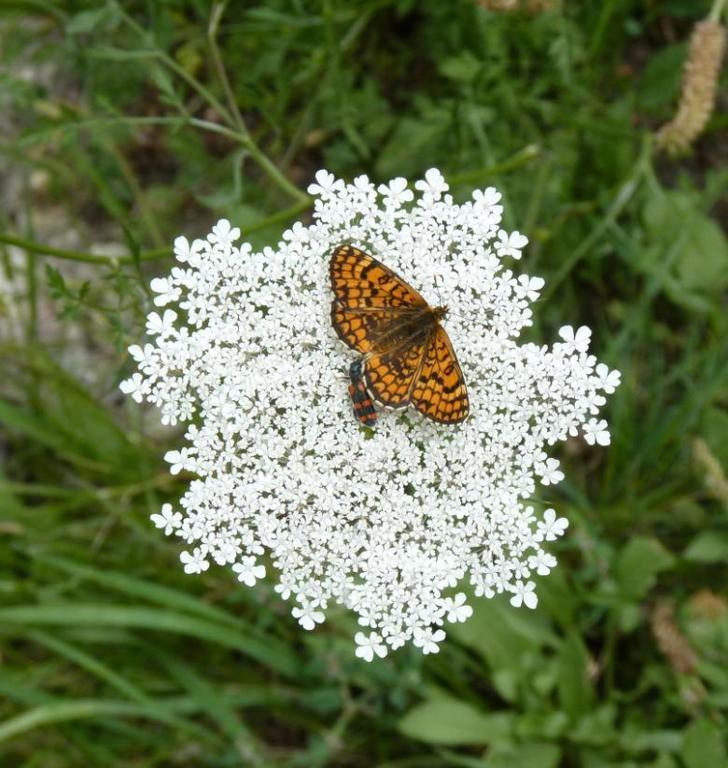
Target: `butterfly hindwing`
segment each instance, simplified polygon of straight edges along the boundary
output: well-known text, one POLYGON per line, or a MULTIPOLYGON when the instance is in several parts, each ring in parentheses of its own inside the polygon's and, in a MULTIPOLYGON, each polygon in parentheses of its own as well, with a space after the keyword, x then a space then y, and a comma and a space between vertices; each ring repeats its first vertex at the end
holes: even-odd
POLYGON ((412 404, 424 415, 438 422, 452 424, 464 421, 469 414, 469 400, 463 375, 450 341, 444 328, 438 326, 432 335, 426 350, 422 367, 412 393, 412 404))
POLYGON ((376 398, 385 406, 396 408, 406 406, 410 402, 413 389, 421 368, 426 344, 426 340, 406 348, 401 348, 393 352, 386 352, 370 356, 366 362, 366 377, 368 388, 376 398))

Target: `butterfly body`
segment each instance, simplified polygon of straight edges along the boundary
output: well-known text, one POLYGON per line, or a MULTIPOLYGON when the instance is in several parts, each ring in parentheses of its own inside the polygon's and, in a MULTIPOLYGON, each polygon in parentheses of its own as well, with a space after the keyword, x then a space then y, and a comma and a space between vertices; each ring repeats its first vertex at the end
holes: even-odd
POLYGON ((356 418, 365 426, 373 428, 377 421, 376 411, 365 385, 363 373, 363 364, 361 359, 352 362, 349 370, 350 382, 348 390, 356 418))
POLYGON ((416 307, 411 309, 401 309, 399 322, 392 323, 381 335, 372 340, 373 344, 373 351, 379 353, 390 353, 401 348, 424 343, 432 331, 434 326, 447 313, 447 307, 432 308, 428 306, 423 308, 416 307))
POLYGON ((463 421, 469 415, 469 402, 463 375, 448 336, 440 322, 447 312, 447 307, 431 307, 419 293, 385 265, 352 245, 341 245, 334 250, 330 263, 331 286, 335 296, 331 309, 332 326, 344 343, 362 354, 366 387, 379 402, 388 407, 401 408, 411 404, 427 417, 442 423, 454 424, 463 421))

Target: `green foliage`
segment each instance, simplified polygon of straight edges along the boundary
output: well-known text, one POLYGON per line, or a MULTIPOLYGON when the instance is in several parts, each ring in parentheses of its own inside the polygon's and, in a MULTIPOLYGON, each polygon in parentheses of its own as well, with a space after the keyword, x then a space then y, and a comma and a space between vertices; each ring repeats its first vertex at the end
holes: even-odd
POLYGON ((655 539, 636 538, 629 541, 616 559, 615 570, 618 594, 626 601, 643 599, 655 585, 658 574, 663 571, 668 569, 673 565, 674 559, 655 539))
POLYGON ((433 744, 490 745, 508 742, 513 725, 513 717, 508 713, 483 713, 467 703, 447 697, 436 697, 411 709, 399 723, 399 730, 406 735, 433 744))
POLYGON ((728 345, 724 295, 727 284, 725 119, 715 117, 691 157, 673 163, 654 154, 649 135, 674 109, 689 27, 709 10, 695 1, 562 3, 563 8, 534 14, 489 12, 472 0, 260 0, 256 3, 18 0, 0 8, 3 208, 0 217, 0 573, 0 766, 186 766, 563 768, 719 768, 726 763, 728 695, 728 345), (505 194, 506 226, 529 235, 523 270, 547 278, 547 300, 537 304, 529 339, 547 343, 563 322, 590 324, 599 355, 624 374, 609 408, 613 445, 599 450, 572 439, 562 451, 567 481, 541 494, 572 522, 557 550, 560 567, 538 585, 538 610, 513 609, 503 597, 473 600, 473 619, 452 627, 439 655, 424 657, 411 649, 367 666, 352 655, 352 619, 343 611, 311 634, 300 630, 268 584, 240 589, 222 568, 191 579, 180 572, 177 546, 152 528, 148 517, 183 487, 160 460, 177 435, 157 427, 157 417, 119 396, 117 385, 130 369, 125 347, 142 339, 150 278, 170 269, 169 243, 181 231, 192 238, 226 215, 258 246, 274 243, 287 223, 310 214, 305 186, 322 165, 343 176, 416 176, 434 165, 444 170, 458 198, 477 186, 495 185, 505 194))

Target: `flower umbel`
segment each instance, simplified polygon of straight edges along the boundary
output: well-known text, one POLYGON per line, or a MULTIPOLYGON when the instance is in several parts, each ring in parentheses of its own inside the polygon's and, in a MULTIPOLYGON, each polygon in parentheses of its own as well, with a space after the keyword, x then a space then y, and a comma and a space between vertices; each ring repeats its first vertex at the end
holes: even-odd
POLYGON ((565 326, 553 347, 516 343, 520 331, 531 323, 531 308, 545 282, 541 278, 514 274, 508 267, 528 241, 521 233, 502 231, 500 196, 493 188, 476 192, 468 203, 454 204, 443 176, 433 168, 412 189, 401 177, 378 187, 362 175, 349 185, 322 170, 308 191, 317 197, 312 225, 295 224, 276 247, 254 252, 249 244, 235 245, 240 233, 223 219, 205 240, 176 239, 175 252, 181 265, 151 287, 176 308, 149 314, 148 329, 154 343, 131 348, 139 369, 121 388, 131 396, 159 406, 165 424, 197 419, 186 431, 185 445, 166 454, 172 471, 196 474, 176 511, 166 505, 153 522, 188 545, 181 557, 186 573, 201 573, 213 562, 230 566, 242 583, 251 586, 266 573, 262 557, 267 554, 278 579, 276 589, 305 629, 315 629, 335 602, 354 610, 366 632, 356 632, 357 656, 370 661, 410 641, 425 653, 435 653, 445 637, 444 624, 467 620, 472 612, 464 594, 452 590, 465 579, 477 596, 509 592, 513 606, 537 607, 532 574, 545 574, 557 564, 547 545, 565 532, 568 523, 550 508, 541 513, 525 503, 540 485, 554 484, 564 478, 557 461, 546 454, 549 446, 581 431, 589 443, 608 444, 606 422, 593 418, 620 378, 588 354, 590 331, 565 326), (339 343, 331 327, 328 261, 334 246, 351 242, 384 262, 434 302, 435 285, 453 311, 444 320, 468 384, 472 415, 458 427, 439 426, 411 410, 381 412, 373 434, 362 428, 352 414, 344 377, 354 356, 339 343))

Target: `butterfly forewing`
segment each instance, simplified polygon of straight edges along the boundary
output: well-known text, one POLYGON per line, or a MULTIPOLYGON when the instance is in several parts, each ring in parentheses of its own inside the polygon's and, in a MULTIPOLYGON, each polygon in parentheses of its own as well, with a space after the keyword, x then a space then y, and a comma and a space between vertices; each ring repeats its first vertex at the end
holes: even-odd
POLYGON ((377 310, 349 309, 335 300, 332 304, 331 317, 333 326, 339 338, 350 347, 363 354, 369 354, 375 347, 376 341, 386 334, 401 318, 401 313, 394 310, 381 309, 377 310))
POLYGON ((354 246, 342 244, 335 249, 330 262, 330 276, 332 289, 337 300, 344 306, 351 309, 362 308, 426 307, 427 303, 418 292, 383 264, 354 246))

